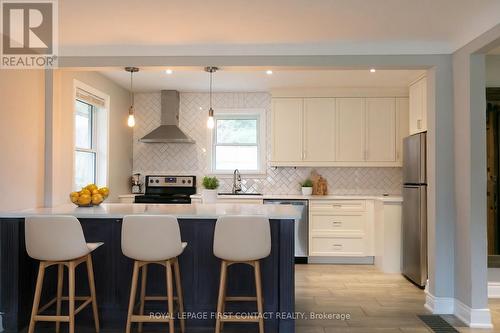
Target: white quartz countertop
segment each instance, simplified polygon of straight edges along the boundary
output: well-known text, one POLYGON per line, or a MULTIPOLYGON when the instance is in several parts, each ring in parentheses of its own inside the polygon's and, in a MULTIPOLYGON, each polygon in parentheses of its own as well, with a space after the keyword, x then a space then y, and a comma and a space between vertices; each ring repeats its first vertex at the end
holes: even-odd
POLYGON ((246 216, 250 215, 261 216, 265 216, 271 219, 295 219, 301 217, 301 213, 299 208, 288 205, 277 205, 247 204, 243 205, 239 204, 221 204, 223 203, 209 204, 171 205, 147 204, 104 203, 100 205, 92 207, 78 207, 73 204, 67 204, 50 208, 39 208, 27 210, 7 212, 0 212, 0 218, 22 218, 35 215, 70 215, 80 218, 114 218, 119 219, 127 215, 140 214, 163 215, 173 215, 178 218, 209 219, 214 219, 226 215, 235 215, 246 216))
MULTIPOLYGON (((247 199, 274 199, 297 200, 378 200, 389 203, 399 203, 403 201, 402 196, 394 195, 390 195, 386 196, 382 195, 315 195, 305 196, 301 194, 265 194, 261 195, 218 195, 218 199, 238 199, 242 200, 247 199)), ((190 195, 192 199, 201 199, 201 194, 190 195)))

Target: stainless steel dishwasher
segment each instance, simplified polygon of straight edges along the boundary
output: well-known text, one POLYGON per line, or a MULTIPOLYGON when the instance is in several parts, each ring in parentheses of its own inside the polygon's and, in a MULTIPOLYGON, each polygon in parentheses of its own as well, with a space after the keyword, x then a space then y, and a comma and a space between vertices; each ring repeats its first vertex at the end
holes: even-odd
POLYGON ((289 205, 297 206, 301 211, 302 214, 300 219, 295 221, 295 263, 307 263, 308 259, 308 200, 298 200, 276 199, 263 199, 264 204, 289 205))

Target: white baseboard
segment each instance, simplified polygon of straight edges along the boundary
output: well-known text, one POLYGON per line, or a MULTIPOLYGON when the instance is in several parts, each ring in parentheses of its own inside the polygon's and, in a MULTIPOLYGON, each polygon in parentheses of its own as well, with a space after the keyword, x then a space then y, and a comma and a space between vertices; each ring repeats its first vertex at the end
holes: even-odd
POLYGON ((493 328, 490 311, 488 308, 482 309, 473 309, 454 298, 444 297, 437 297, 426 291, 426 299, 425 308, 434 314, 453 314, 471 328, 493 328))
POLYGON ((434 314, 454 314, 454 298, 442 297, 437 297, 431 294, 426 290, 426 299, 425 308, 434 314))
POLYGON ((489 308, 483 309, 473 309, 459 301, 460 300, 455 299, 455 316, 457 317, 465 323, 472 328, 492 328, 493 326, 491 320, 491 316, 489 308))
POLYGON ((488 298, 500 298, 500 282, 488 282, 488 298))
POLYGON ((309 256, 308 259, 308 263, 317 264, 349 264, 370 265, 374 265, 374 256, 362 257, 357 257, 327 256, 323 257, 317 256, 309 256))

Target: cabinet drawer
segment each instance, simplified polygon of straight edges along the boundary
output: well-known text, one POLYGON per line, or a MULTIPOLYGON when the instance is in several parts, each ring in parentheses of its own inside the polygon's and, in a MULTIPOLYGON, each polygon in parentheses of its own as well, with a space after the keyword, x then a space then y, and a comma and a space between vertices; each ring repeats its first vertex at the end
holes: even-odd
POLYGON ((325 212, 329 211, 333 212, 337 211, 338 212, 364 212, 366 209, 366 202, 363 200, 315 200, 310 202, 310 211, 314 211, 325 212))
POLYGON ((366 215, 363 213, 353 213, 349 214, 337 214, 331 215, 315 214, 311 214, 311 231, 315 232, 336 232, 359 233, 363 234, 365 231, 366 219, 366 215))
POLYGON ((311 242, 310 255, 315 256, 363 256, 365 251, 364 250, 364 245, 363 238, 345 237, 313 237, 311 242))

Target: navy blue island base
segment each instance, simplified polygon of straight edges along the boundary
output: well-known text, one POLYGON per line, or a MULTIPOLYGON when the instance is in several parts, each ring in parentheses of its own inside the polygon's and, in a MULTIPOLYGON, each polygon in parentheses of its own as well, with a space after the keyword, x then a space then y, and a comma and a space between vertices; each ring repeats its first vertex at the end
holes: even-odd
MULTIPOLYGON (((182 240, 189 243, 184 253, 179 257, 186 314, 186 332, 213 332, 219 284, 220 260, 213 255, 212 246, 216 219, 179 219, 182 240)), ((124 332, 132 274, 133 261, 122 255, 120 241, 122 219, 98 218, 79 218, 88 242, 102 241, 106 244, 93 253, 94 269, 101 326, 103 332, 124 332)), ((22 332, 28 325, 34 291, 38 262, 27 257, 24 240, 24 218, 0 218, 0 323, 7 332, 22 332)), ((272 255, 261 261, 266 333, 294 333, 294 219, 271 219, 272 255)), ((230 266, 228 280, 228 296, 251 296, 256 295, 252 269, 247 265, 230 266)), ((166 295, 165 269, 153 264, 148 271, 148 295, 166 295)), ((46 273, 42 304, 54 297, 56 290, 56 268, 51 268, 46 273)), ((76 316, 77 332, 92 332, 93 323, 91 311, 88 307, 76 316)), ((85 267, 81 264, 76 275, 77 295, 89 295, 85 267)), ((227 305, 226 312, 250 313, 256 311, 255 303, 238 303, 227 305)), ((257 324, 227 324, 223 327, 232 332, 257 332, 257 324)), ((166 302, 153 302, 146 306, 146 313, 164 313, 167 307, 166 302)), ((54 332, 54 323, 38 323, 36 332, 54 332)), ((168 326, 164 324, 145 324, 145 331, 165 330, 168 326)))

